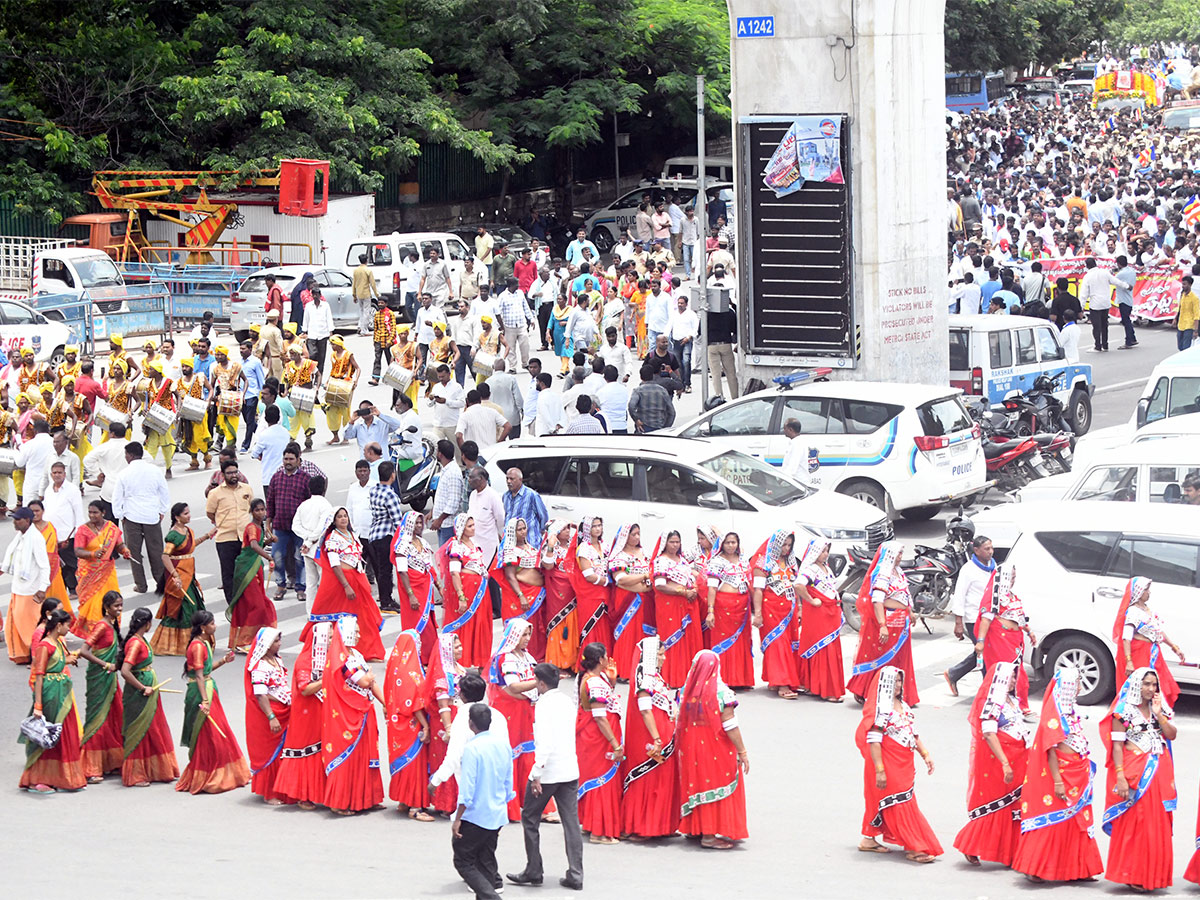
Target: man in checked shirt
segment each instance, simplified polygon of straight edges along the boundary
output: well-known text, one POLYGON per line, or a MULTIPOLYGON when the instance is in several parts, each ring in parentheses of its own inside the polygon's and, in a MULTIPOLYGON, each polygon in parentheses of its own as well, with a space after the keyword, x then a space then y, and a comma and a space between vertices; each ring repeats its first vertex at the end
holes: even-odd
POLYGON ((506 282, 506 288, 497 298, 497 313, 501 321, 503 333, 508 346, 507 364, 508 370, 517 371, 518 347, 520 355, 520 365, 522 369, 527 366, 530 358, 528 335, 530 328, 535 328, 537 323, 515 276, 509 276, 506 282))
POLYGON ((368 497, 371 514, 371 524, 366 537, 365 548, 375 574, 378 590, 380 611, 387 613, 400 613, 400 608, 393 598, 393 569, 390 557, 390 543, 398 528, 404 513, 401 503, 393 487, 396 475, 395 466, 392 462, 385 460, 378 467, 379 482, 371 487, 368 497))

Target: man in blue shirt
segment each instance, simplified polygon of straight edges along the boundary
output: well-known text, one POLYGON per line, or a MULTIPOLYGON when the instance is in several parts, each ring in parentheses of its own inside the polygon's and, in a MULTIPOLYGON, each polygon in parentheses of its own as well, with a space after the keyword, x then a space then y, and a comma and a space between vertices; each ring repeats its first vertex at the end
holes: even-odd
POLYGON ((368 444, 377 443, 383 451, 386 458, 390 458, 389 447, 391 431, 401 426, 401 421, 397 417, 381 413, 370 401, 363 400, 351 418, 351 424, 346 427, 344 435, 346 439, 355 439, 361 456, 368 444))
POLYGON ((241 342, 239 347, 241 358, 241 369, 246 381, 243 400, 242 417, 246 425, 246 429, 240 452, 248 452, 252 438, 256 430, 259 395, 265 381, 265 372, 259 359, 253 355, 253 343, 249 340, 241 342))
POLYGON ((462 878, 475 893, 477 900, 499 900, 498 888, 502 886, 495 855, 500 830, 508 821, 507 803, 514 798, 512 754, 509 742, 489 731, 492 715, 491 709, 483 703, 475 703, 468 710, 471 737, 463 752, 458 780, 458 807, 452 827, 453 864, 462 878))
POLYGON ((525 519, 527 526, 527 541, 534 546, 540 545, 541 537, 548 523, 548 513, 539 493, 523 485, 523 473, 518 467, 512 467, 506 471, 506 482, 508 489, 502 496, 506 522, 519 518, 525 519))
POLYGON ((583 252, 585 248, 590 250, 593 259, 598 260, 600 256, 595 244, 586 238, 586 230, 582 227, 578 229, 576 239, 569 244, 566 251, 566 260, 568 264, 578 265, 584 260, 583 252))
POLYGON ((991 300, 994 294, 1002 289, 1002 284, 998 267, 992 267, 988 272, 988 280, 984 282, 980 285, 981 295, 979 312, 984 314, 988 313, 991 300))

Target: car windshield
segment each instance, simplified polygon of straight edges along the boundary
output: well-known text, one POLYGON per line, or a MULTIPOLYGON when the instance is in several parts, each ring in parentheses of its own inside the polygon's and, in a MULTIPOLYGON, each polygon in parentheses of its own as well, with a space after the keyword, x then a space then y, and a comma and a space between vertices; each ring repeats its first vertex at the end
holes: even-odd
POLYGON ((762 503, 774 506, 781 506, 809 496, 811 491, 780 476, 775 468, 757 459, 737 451, 727 451, 702 462, 702 467, 716 474, 729 483, 740 488, 762 503))
POLYGON ((106 255, 75 260, 75 267, 79 273, 83 288, 88 288, 123 284, 121 275, 110 257, 106 255))
POLYGON ((1162 127, 1172 129, 1193 129, 1200 128, 1200 106, 1194 107, 1167 110, 1162 113, 1162 127))

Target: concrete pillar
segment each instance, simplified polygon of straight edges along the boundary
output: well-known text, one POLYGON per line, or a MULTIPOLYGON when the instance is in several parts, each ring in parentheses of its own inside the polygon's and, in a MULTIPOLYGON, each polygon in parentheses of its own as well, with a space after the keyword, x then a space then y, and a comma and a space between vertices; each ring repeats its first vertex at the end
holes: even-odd
MULTIPOLYGON (((728 0, 731 28, 734 136, 740 142, 738 123, 754 115, 848 115, 851 145, 852 286, 861 353, 828 363, 852 378, 898 382, 945 383, 948 377, 945 142, 943 0, 728 0), (738 37, 738 17, 774 16, 773 36, 738 37)), ((740 380, 769 377, 787 369, 779 364, 755 366, 747 357, 740 380)), ((747 266, 740 258, 739 295, 747 296, 747 266)), ((738 221, 739 246, 751 223, 738 221)), ((751 181, 761 181, 761 172, 750 172, 751 181)), ((743 324, 749 311, 742 305, 743 324)))

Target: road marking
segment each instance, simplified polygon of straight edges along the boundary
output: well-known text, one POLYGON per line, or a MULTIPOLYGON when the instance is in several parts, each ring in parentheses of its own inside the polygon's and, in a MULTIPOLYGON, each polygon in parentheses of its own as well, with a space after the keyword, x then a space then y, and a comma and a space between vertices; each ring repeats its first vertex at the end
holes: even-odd
POLYGON ((1147 378, 1136 379, 1117 383, 1110 385, 1106 385, 1102 387, 1097 387, 1094 393, 1097 394, 1124 389, 1132 386, 1145 384, 1147 378))

